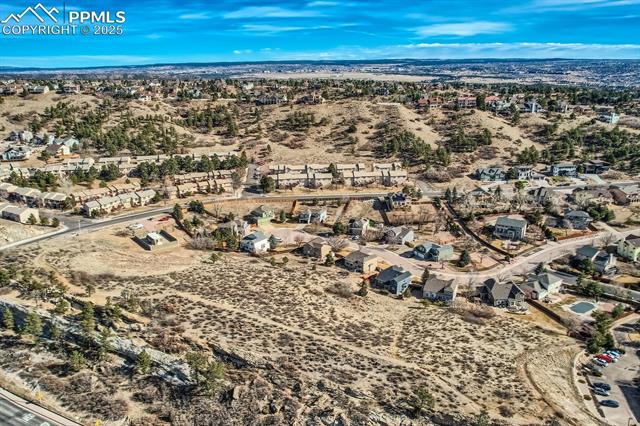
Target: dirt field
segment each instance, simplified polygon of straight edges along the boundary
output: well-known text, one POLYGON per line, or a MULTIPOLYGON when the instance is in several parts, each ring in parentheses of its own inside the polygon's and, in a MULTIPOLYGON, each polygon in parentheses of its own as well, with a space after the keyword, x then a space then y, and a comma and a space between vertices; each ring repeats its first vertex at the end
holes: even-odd
MULTIPOLYGON (((538 362, 547 353, 574 346, 573 341, 545 322, 501 314, 492 318, 483 318, 431 305, 423 305, 414 298, 399 300, 370 291, 365 298, 352 295, 358 285, 340 269, 311 265, 308 260, 288 254, 289 262, 283 265, 281 257, 277 257, 275 266, 257 258, 235 254, 224 254, 221 260, 211 263, 205 253, 179 248, 167 253, 145 253, 131 241, 110 231, 91 234, 80 238, 55 240, 46 247, 32 250, 32 266, 52 268, 71 281, 73 273, 84 272, 96 285, 95 300, 103 300, 107 294, 116 300, 123 289, 132 292, 151 308, 144 311, 150 323, 139 332, 130 332, 129 337, 141 339, 161 350, 184 352, 184 344, 168 346, 167 336, 209 343, 246 356, 257 362, 282 366, 305 383, 325 383, 375 400, 372 409, 395 407, 419 386, 426 385, 435 398, 436 412, 475 414, 485 407, 494 417, 515 425, 531 424, 559 411, 567 419, 584 420, 561 402, 552 408, 545 400, 549 395, 561 395, 568 400, 575 397, 566 391, 566 379, 563 375, 550 382, 525 374, 529 362, 538 362)), ((560 369, 568 369, 567 359, 554 360, 560 369)), ((540 375, 545 366, 534 368, 540 375)), ((137 415, 132 405, 130 415, 137 415)))
POLYGON ((26 225, 4 219, 0 219, 0 246, 32 237, 44 234, 45 233, 54 231, 54 229, 50 227, 39 226, 35 225, 26 225))

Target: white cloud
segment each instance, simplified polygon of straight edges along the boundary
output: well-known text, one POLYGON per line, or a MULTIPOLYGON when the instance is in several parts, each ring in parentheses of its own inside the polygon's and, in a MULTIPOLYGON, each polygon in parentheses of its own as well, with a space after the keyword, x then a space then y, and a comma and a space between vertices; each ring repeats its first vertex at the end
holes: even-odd
POLYGON ((210 16, 208 12, 195 12, 191 13, 186 13, 178 16, 178 19, 187 20, 203 20, 210 19, 211 16, 210 16))
POLYGON ((339 4, 338 2, 330 1, 313 1, 307 4, 308 7, 327 7, 338 6, 339 4))
POLYGON ((435 24, 416 28, 415 31, 418 35, 427 37, 430 36, 441 36, 445 35, 452 36, 472 36, 480 34, 494 34, 507 32, 511 30, 511 25, 502 22, 480 21, 474 21, 470 22, 435 24))
POLYGON ((534 12, 565 11, 575 11, 598 8, 627 6, 640 4, 640 0, 534 0, 530 3, 517 5, 504 9, 505 12, 519 13, 534 12))
POLYGON ((296 10, 279 7, 265 6, 257 6, 255 7, 248 7, 223 14, 223 18, 228 19, 257 18, 278 18, 313 17, 322 16, 322 14, 317 11, 309 10, 296 10))
POLYGON ((294 31, 304 30, 309 28, 304 27, 292 26, 283 26, 255 24, 247 24, 242 26, 243 31, 262 33, 274 33, 294 31))
POLYGON ((237 55, 250 54, 253 52, 251 49, 245 49, 243 50, 234 50, 233 53, 237 55))
POLYGON ((498 59, 506 58, 517 59, 523 58, 540 59, 558 58, 573 59, 640 59, 640 44, 598 44, 576 43, 550 43, 522 42, 520 43, 421 43, 398 45, 387 45, 370 48, 355 46, 344 46, 329 50, 302 52, 278 52, 277 56, 262 58, 277 60, 311 60, 320 58, 338 60, 383 59, 405 58, 424 59, 498 59))

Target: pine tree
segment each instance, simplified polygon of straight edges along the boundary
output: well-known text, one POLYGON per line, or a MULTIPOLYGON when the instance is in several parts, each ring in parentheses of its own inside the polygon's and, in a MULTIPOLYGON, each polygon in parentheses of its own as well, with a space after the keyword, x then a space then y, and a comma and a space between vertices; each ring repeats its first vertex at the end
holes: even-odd
POLYGON ((31 336, 35 338, 39 337, 42 334, 43 328, 42 320, 38 314, 34 312, 27 314, 25 322, 21 331, 22 334, 31 336))
POLYGON ((85 358, 83 354, 76 350, 74 350, 70 355, 69 362, 68 360, 67 367, 71 372, 77 372, 84 368, 86 364, 85 358))
POLYGON ((148 374, 150 370, 151 366, 151 358, 149 354, 144 349, 137 355, 135 367, 136 371, 140 374, 148 374))
POLYGON ((3 314, 3 325, 5 329, 10 330, 14 330, 15 325, 12 311, 8 308, 5 308, 3 314))

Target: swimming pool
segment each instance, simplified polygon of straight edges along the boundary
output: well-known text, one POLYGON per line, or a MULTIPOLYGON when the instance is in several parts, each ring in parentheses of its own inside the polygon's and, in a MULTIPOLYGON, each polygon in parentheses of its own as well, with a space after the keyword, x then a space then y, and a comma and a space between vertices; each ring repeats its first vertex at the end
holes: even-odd
POLYGON ((596 308, 594 304, 589 302, 581 301, 571 306, 570 309, 572 311, 579 314, 583 314, 587 313, 596 308))

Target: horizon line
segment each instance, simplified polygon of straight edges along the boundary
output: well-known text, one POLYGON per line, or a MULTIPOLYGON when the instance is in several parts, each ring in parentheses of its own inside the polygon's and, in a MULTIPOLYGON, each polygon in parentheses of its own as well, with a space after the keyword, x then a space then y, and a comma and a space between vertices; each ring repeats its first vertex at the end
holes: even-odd
POLYGON ((574 62, 583 61, 600 61, 639 62, 640 59, 634 58, 567 58, 559 57, 537 58, 521 58, 513 57, 495 58, 469 57, 467 58, 386 58, 362 59, 332 59, 316 60, 312 59, 290 60, 239 61, 219 61, 197 62, 161 62, 114 65, 81 66, 71 67, 43 67, 10 65, 0 66, 0 73, 6 73, 26 71, 91 70, 148 67, 177 66, 244 65, 257 64, 321 64, 342 63, 346 64, 353 63, 380 63, 402 61, 429 62, 429 61, 440 62, 465 62, 470 61, 503 62, 513 61, 522 62, 551 61, 570 61, 574 62))

